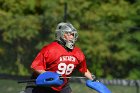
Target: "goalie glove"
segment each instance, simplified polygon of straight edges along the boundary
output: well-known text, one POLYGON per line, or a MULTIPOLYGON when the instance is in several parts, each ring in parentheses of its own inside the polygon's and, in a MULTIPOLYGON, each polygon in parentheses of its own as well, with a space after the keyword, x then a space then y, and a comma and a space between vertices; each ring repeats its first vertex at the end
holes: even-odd
POLYGON ((104 84, 100 82, 95 78, 94 80, 87 80, 86 82, 86 86, 87 86, 92 89, 98 92, 99 93, 111 93, 111 92, 104 84))
POLYGON ((58 86, 62 85, 64 81, 60 79, 60 75, 58 73, 54 72, 46 71, 48 72, 45 72, 39 75, 37 78, 35 83, 37 84, 35 85, 42 86, 58 86))

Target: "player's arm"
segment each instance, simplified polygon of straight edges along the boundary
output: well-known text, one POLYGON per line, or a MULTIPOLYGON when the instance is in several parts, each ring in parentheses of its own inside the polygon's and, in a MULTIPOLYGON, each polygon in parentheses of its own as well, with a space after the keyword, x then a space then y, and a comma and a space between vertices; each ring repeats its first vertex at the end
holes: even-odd
POLYGON ((111 91, 106 87, 107 86, 97 80, 96 80, 95 76, 94 78, 88 69, 87 70, 84 74, 86 78, 87 77, 89 80, 86 81, 86 85, 90 88, 97 91, 99 93, 111 93, 111 91))
POLYGON ((91 73, 87 68, 87 70, 84 74, 84 76, 91 80, 93 80, 93 78, 91 73))
POLYGON ((41 74, 47 71, 43 70, 40 70, 32 69, 34 73, 35 72, 37 74, 41 74))
POLYGON ((45 60, 44 57, 45 59, 43 48, 38 54, 34 60, 31 65, 31 68, 33 71, 34 72, 37 74, 40 74, 46 72, 45 69, 46 69, 45 66, 46 68, 45 64, 46 64, 44 60, 45 60))

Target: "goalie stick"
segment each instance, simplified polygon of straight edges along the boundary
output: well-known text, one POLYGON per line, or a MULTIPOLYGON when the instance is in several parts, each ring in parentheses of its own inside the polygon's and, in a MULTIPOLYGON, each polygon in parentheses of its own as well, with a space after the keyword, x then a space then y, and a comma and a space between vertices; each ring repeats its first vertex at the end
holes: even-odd
MULTIPOLYGON (((25 80, 18 80, 18 83, 24 83, 31 82, 35 82, 37 80, 35 79, 29 79, 25 80)), ((86 79, 86 77, 79 77, 75 76, 69 77, 61 77, 60 75, 60 79, 66 78, 69 79, 86 79)), ((96 78, 94 77, 96 76, 92 75, 93 78, 96 78)))

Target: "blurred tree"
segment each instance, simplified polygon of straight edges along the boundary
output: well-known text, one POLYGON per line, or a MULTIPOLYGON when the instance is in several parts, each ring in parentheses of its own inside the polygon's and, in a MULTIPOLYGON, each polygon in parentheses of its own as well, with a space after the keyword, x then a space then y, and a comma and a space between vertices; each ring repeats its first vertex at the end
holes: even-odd
POLYGON ((67 16, 67 20, 71 22, 76 27, 79 32, 79 37, 77 45, 81 47, 85 54, 87 59, 88 66, 93 73, 99 77, 116 78, 140 78, 139 68, 140 64, 140 45, 139 47, 140 39, 140 35, 139 31, 140 23, 140 0, 135 0, 133 3, 132 0, 101 0, 103 1, 95 0, 73 0, 69 1, 61 0, 29 0, 0 0, 0 60, 0 73, 8 73, 12 74, 25 75, 29 74, 31 61, 33 60, 37 53, 42 47, 43 45, 47 44, 53 40, 54 40, 54 36, 55 28, 58 23, 59 22, 63 21, 64 9, 64 4, 67 3, 68 7, 67 16))
POLYGON ((68 11, 73 14, 69 14, 69 16, 73 23, 77 24, 77 26, 82 31, 78 32, 80 33, 80 38, 78 44, 80 46, 81 46, 85 53, 87 57, 89 66, 91 70, 97 74, 97 76, 107 77, 109 78, 113 77, 118 78, 126 78, 133 77, 132 73, 135 74, 135 79, 137 75, 137 79, 139 76, 139 74, 133 73, 133 70, 134 69, 138 69, 134 71, 139 71, 140 69, 138 68, 140 64, 138 60, 139 60, 140 51, 139 48, 139 30, 134 32, 133 34, 129 32, 130 28, 139 26, 139 12, 138 14, 140 4, 138 1, 134 3, 131 3, 124 0, 119 0, 115 1, 109 0, 100 1, 92 0, 87 0, 87 3, 82 0, 81 0, 69 3, 69 6, 73 6, 74 8, 68 11), (137 38, 131 40, 133 36, 135 38, 137 33, 137 38), (79 5, 81 6, 77 7, 75 7, 79 5), (135 45, 133 44, 135 41, 135 45))

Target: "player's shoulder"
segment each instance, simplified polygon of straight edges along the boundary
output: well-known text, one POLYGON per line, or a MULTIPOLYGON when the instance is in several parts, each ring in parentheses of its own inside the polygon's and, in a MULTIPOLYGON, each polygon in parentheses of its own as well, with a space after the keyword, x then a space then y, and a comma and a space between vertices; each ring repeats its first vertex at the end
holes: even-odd
POLYGON ((84 54, 83 53, 83 52, 79 47, 75 46, 74 51, 77 52, 84 54))
POLYGON ((41 49, 44 51, 49 51, 52 52, 50 51, 55 51, 60 48, 60 45, 55 41, 53 42, 52 42, 48 44, 47 44, 41 49))
POLYGON ((75 46, 74 51, 74 53, 77 58, 81 60, 85 59, 85 56, 83 52, 79 47, 75 46))

